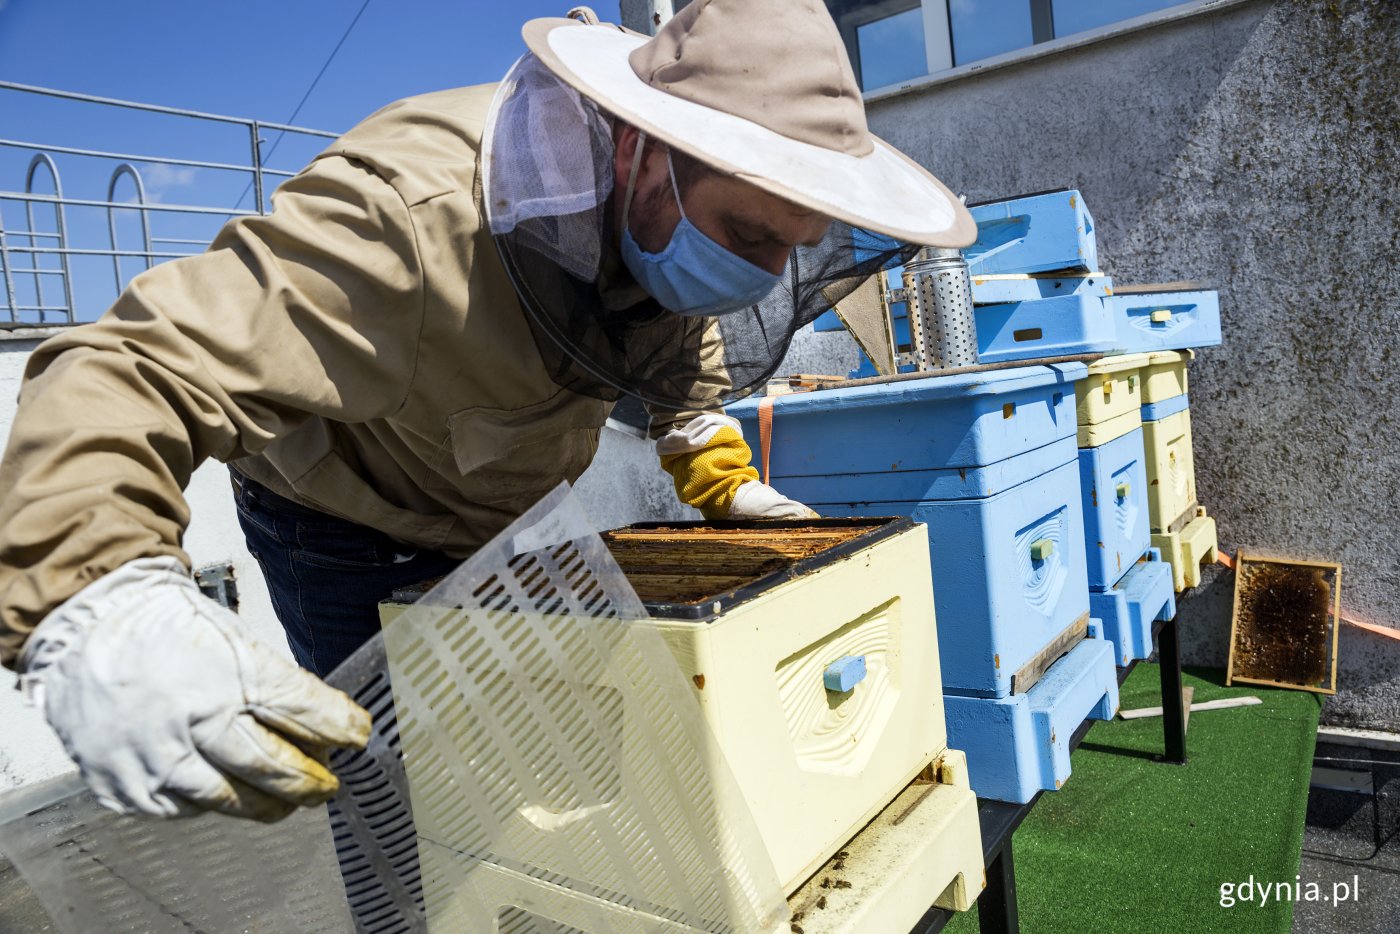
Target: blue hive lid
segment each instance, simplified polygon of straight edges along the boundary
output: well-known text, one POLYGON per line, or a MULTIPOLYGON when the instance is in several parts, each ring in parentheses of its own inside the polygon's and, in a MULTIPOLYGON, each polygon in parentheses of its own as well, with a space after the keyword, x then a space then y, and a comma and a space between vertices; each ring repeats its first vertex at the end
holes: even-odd
MULTIPOLYGON (((784 413, 798 413, 808 409, 828 410, 833 406, 888 406, 892 401, 937 400, 953 400, 983 396, 997 396, 1056 384, 1071 387, 1087 375, 1087 363, 1070 362, 956 374, 947 376, 931 375, 923 379, 903 379, 896 381, 776 396, 775 406, 781 406, 784 413)), ((741 410, 756 410, 759 397, 751 397, 726 407, 726 413, 742 420, 741 410)))
MULTIPOLYGON (((1084 363, 1059 363, 911 379, 785 395, 774 398, 773 476, 953 469, 986 466, 1044 447, 1076 433, 1074 383, 1088 374, 1084 363)), ((730 405, 726 412, 740 421, 750 446, 758 451, 757 398, 730 405)))

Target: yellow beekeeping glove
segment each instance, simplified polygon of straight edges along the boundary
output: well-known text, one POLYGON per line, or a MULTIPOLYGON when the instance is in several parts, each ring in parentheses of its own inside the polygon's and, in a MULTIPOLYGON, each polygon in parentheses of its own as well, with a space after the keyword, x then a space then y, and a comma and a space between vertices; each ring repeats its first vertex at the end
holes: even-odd
POLYGON ((707 519, 742 518, 816 518, 817 514, 801 504, 786 498, 759 480, 758 471, 750 465, 752 453, 742 436, 737 420, 719 413, 706 413, 665 434, 657 443, 657 451, 663 468, 672 475, 679 499, 700 510, 707 519))
POLYGON ((727 518, 738 488, 745 483, 758 480, 758 471, 750 465, 751 451, 743 439, 737 420, 718 413, 704 413, 658 439, 656 448, 662 467, 673 476, 678 498, 701 512, 708 519, 727 518))

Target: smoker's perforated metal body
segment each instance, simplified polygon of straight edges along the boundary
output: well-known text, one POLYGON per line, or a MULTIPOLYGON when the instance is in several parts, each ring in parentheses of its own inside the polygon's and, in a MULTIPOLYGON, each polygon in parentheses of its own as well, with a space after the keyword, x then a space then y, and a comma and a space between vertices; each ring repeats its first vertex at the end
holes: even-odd
POLYGON ((909 310, 911 354, 915 369, 930 372, 957 367, 975 365, 978 361, 978 342, 970 275, 959 250, 926 248, 904 267, 902 276, 904 296, 909 310))

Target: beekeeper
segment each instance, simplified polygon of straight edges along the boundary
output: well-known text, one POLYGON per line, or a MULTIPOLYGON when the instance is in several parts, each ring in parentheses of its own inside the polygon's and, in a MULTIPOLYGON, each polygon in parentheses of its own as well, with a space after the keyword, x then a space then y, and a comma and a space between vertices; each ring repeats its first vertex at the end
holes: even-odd
POLYGON ((903 262, 917 245, 964 246, 975 238, 971 217, 933 176, 868 132, 860 93, 834 23, 819 0, 695 0, 651 39, 591 20, 537 19, 523 27, 528 50, 500 84, 433 93, 391 104, 362 122, 279 188, 271 215, 231 221, 203 255, 160 265, 135 278, 102 319, 49 340, 32 355, 0 476, 0 648, 104 805, 166 817, 206 809, 269 820, 330 797, 338 782, 322 763, 331 747, 362 747, 371 725, 365 710, 319 680, 378 629, 376 604, 395 588, 447 572, 563 480, 574 481, 590 463, 613 402, 628 393, 648 405, 658 452, 682 499, 711 517, 781 517, 813 514, 760 482, 724 401, 750 393, 776 371, 794 333, 877 270, 903 262), (211 456, 231 466, 240 519, 300 668, 250 638, 238 617, 199 594, 180 542, 190 514, 181 494, 195 468, 211 456))

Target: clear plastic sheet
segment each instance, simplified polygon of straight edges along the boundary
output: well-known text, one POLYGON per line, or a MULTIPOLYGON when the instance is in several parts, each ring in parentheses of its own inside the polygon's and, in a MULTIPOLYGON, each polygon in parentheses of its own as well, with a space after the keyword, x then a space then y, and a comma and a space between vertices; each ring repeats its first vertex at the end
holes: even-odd
POLYGON ((102 807, 75 777, 60 777, 8 795, 0 802, 0 849, 15 864, 53 920, 54 928, 67 934, 163 934, 167 932, 344 931, 352 927, 340 883, 325 814, 321 809, 300 811, 271 826, 212 814, 170 821, 119 815, 102 807))
POLYGON ((752 816, 716 749, 686 681, 641 603, 566 486, 562 486, 386 626, 383 632, 421 864, 423 900, 430 930, 770 931, 786 917, 786 904, 752 816))
POLYGON ((0 799, 0 843, 63 931, 226 931, 499 932, 545 934, 573 932, 770 931, 784 925, 788 908, 755 823, 663 638, 565 484, 398 616, 327 680, 356 698, 375 718, 368 749, 331 758, 343 788, 327 810, 305 810, 271 827, 210 815, 186 821, 153 821, 107 813, 72 779, 0 799))

